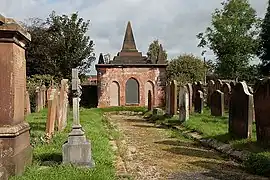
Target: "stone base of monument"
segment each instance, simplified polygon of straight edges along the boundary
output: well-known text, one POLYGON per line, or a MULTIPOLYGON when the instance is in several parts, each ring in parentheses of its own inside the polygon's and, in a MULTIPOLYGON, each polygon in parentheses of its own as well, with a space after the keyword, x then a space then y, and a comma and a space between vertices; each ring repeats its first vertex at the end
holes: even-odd
POLYGON ((73 126, 72 129, 71 133, 69 135, 67 143, 64 144, 62 148, 63 156, 63 164, 73 164, 78 166, 83 167, 93 168, 95 165, 94 161, 92 158, 91 148, 91 144, 86 138, 83 131, 81 125, 76 125, 78 126, 73 126))
POLYGON ((26 166, 32 163, 32 153, 33 149, 31 145, 30 144, 30 136, 29 131, 30 127, 29 127, 28 123, 23 122, 21 123, 13 126, 7 127, 0 127, 0 148, 2 155, 2 159, 1 159, 3 167, 6 169, 8 176, 19 175, 21 175, 24 171, 26 166))

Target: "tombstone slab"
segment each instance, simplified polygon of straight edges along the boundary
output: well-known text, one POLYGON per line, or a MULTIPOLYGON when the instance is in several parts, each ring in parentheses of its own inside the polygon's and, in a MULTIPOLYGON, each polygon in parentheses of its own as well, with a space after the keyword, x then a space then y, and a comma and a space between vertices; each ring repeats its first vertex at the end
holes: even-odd
POLYGON ((192 101, 194 101, 192 99, 193 95, 192 84, 190 83, 189 82, 186 86, 188 91, 189 99, 189 112, 192 113, 193 111, 193 105, 192 101))
POLYGON ((229 109, 230 100, 231 96, 231 88, 229 84, 228 83, 224 83, 222 89, 223 94, 224 92, 224 107, 225 109, 229 109))
POLYGON ((0 95, 1 99, 0 104, 0 140, 3 144, 3 152, 6 152, 2 156, 2 162, 1 166, 5 168, 7 171, 8 176, 13 175, 18 175, 22 174, 26 166, 32 162, 32 148, 30 144, 29 124, 25 120, 24 112, 26 85, 26 71, 25 48, 26 44, 30 41, 31 37, 29 33, 26 31, 12 19, 2 17, 0 20, 0 70, 1 74, 0 87, 0 95))
POLYGON ((241 82, 237 83, 233 91, 230 103, 229 116, 229 132, 237 138, 250 138, 252 134, 252 115, 253 97, 254 96, 249 93, 248 88, 245 82, 241 82))
POLYGON ((198 90, 195 96, 195 98, 194 111, 197 113, 203 113, 204 102, 203 97, 203 92, 199 90, 198 90))
POLYGON ((208 83, 207 90, 208 88, 207 97, 207 104, 210 108, 211 104, 211 96, 214 91, 215 91, 215 82, 212 80, 211 79, 208 83))
POLYGON ((176 115, 177 113, 177 83, 175 80, 171 82, 170 87, 170 115, 176 115))
POLYGON ((188 91, 186 87, 187 86, 180 86, 179 97, 179 118, 180 122, 183 122, 188 120, 189 118, 189 96, 188 91))
POLYGON ((264 144, 268 146, 270 146, 270 97, 270 78, 266 78, 258 81, 255 86, 254 90, 254 99, 255 111, 256 127, 256 131, 257 141, 264 144))
POLYGON ((214 116, 224 116, 224 93, 219 90, 217 90, 213 92, 211 98, 211 115, 214 116))

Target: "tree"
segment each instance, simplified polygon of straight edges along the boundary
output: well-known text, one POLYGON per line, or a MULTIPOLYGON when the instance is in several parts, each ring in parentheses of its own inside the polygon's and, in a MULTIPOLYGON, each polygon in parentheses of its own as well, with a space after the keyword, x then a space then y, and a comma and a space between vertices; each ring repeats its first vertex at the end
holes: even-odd
POLYGON ((261 31, 260 35, 261 45, 258 54, 262 62, 261 67, 262 73, 265 75, 269 75, 270 73, 270 1, 268 1, 268 6, 266 14, 261 27, 261 31))
MULTIPOLYGON (((151 60, 156 61, 158 57, 159 52, 161 44, 160 45, 158 40, 154 40, 149 46, 147 54, 147 56, 151 58, 151 60)), ((167 60, 167 54, 166 49, 165 51, 162 47, 163 51, 163 56, 164 60, 167 60)), ((153 63, 155 63, 154 61, 153 63)))
POLYGON ((259 38, 258 40, 260 20, 256 15, 256 12, 250 5, 247 0, 228 0, 222 3, 223 8, 219 9, 216 9, 212 16, 212 27, 207 27, 205 33, 200 33, 196 36, 201 40, 198 46, 204 48, 208 48, 213 51, 216 56, 216 73, 222 78, 228 78, 230 79, 239 77, 245 68, 246 69, 248 67, 250 59, 256 54, 259 44, 259 38))
POLYGON ((88 31, 89 21, 85 21, 81 18, 78 17, 78 13, 74 13, 69 17, 66 15, 59 16, 52 12, 46 20, 36 19, 30 19, 30 25, 26 24, 26 27, 32 36, 32 40, 27 50, 27 75, 30 76, 36 74, 48 74, 56 77, 65 78, 71 78, 71 68, 79 68, 80 74, 84 74, 88 71, 91 64, 95 59, 93 51, 94 44, 90 37, 86 35, 87 31, 88 31))
POLYGON ((167 76, 168 81, 175 80, 183 84, 187 83, 192 82, 200 81, 204 79, 205 72, 205 68, 206 68, 203 61, 199 58, 191 54, 183 54, 172 60, 169 63, 166 70, 167 76))

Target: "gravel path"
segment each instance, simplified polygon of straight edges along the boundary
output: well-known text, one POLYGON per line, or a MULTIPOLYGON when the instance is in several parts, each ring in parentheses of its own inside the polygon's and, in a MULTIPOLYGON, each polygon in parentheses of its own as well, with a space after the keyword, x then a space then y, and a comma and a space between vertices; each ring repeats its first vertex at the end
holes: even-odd
POLYGON ((155 127, 154 124, 148 123, 140 116, 114 115, 110 114, 108 116, 110 123, 117 127, 118 131, 122 134, 122 138, 118 141, 117 145, 122 157, 126 170, 134 179, 139 180, 171 179, 192 180, 238 180, 242 180, 246 179, 259 180, 268 179, 251 175, 244 172, 238 164, 224 157, 220 153, 203 147, 199 144, 191 140, 186 139, 180 135, 177 135, 170 130, 162 127, 155 127))

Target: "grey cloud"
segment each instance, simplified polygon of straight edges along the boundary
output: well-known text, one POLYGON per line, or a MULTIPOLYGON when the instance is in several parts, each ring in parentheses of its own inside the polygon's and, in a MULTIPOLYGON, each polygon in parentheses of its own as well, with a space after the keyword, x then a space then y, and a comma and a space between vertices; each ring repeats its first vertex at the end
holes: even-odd
MULTIPOLYGON (((209 26, 211 21, 211 14, 215 8, 220 7, 221 0, 209 0, 205 1, 199 0, 169 0, 165 1, 147 0, 75 0, 1 0, 0 12, 6 16, 13 17, 18 20, 23 20, 30 17, 38 17, 45 18, 53 10, 60 14, 64 13, 69 14, 78 11, 80 16, 87 20, 91 20, 91 25, 89 31, 90 36, 94 41, 97 56, 101 52, 106 53, 110 53, 113 57, 121 48, 127 21, 131 20, 137 46, 140 51, 146 53, 148 47, 152 40, 159 39, 167 51, 170 58, 177 56, 182 53, 192 53, 199 56, 201 52, 201 48, 197 48, 198 41, 195 35, 205 30, 206 26, 209 26)), ((251 5, 255 8, 259 16, 263 17, 267 7, 268 0, 250 0, 251 5)), ((210 58, 212 57, 211 53, 208 53, 210 58)))

